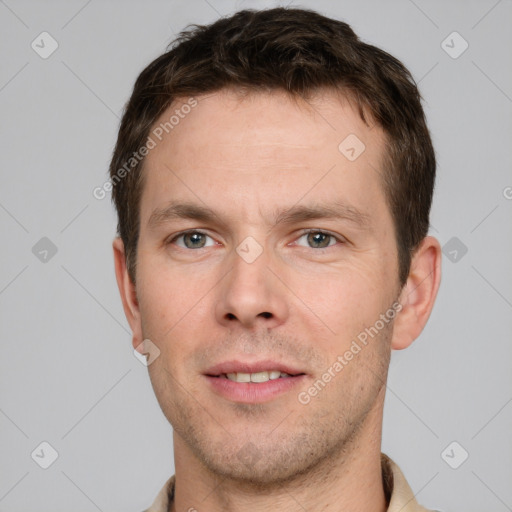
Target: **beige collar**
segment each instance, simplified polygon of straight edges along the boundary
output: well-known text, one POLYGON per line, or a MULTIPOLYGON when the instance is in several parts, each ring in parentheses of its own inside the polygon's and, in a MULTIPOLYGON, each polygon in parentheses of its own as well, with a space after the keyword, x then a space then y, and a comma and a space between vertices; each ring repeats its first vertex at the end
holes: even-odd
MULTIPOLYGON (((381 453, 382 474, 385 494, 389 502, 387 512, 431 512, 418 504, 411 489, 398 465, 393 462, 386 454, 381 453)), ((143 512, 168 512, 170 504, 174 498, 175 474, 167 480, 167 481, 157 496, 150 508, 143 512)))

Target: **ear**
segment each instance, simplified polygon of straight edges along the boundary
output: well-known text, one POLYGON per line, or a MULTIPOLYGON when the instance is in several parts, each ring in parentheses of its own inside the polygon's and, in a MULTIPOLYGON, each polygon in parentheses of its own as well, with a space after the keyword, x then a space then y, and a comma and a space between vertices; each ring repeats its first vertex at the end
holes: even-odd
POLYGON ((438 240, 428 235, 423 239, 412 258, 410 271, 406 282, 401 292, 399 301, 402 306, 401 310, 395 318, 391 348, 397 350, 405 349, 420 335, 432 311, 439 287, 441 276, 441 248, 438 240))
POLYGON ((135 285, 130 278, 127 269, 124 245, 120 237, 116 237, 113 242, 113 248, 116 278, 126 318, 132 330, 132 344, 135 349, 139 345, 143 342, 141 319, 135 285))

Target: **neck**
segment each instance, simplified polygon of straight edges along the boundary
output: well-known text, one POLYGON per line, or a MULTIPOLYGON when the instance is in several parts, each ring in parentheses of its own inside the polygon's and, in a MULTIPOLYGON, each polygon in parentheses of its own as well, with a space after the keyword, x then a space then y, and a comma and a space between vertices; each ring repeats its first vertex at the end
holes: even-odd
POLYGON ((178 434, 174 431, 174 446, 176 483, 173 503, 170 508, 170 512, 183 511, 233 512, 242 510, 246 512, 261 512, 271 510, 278 510, 284 512, 322 511, 331 512, 386 512, 387 504, 382 479, 381 456, 382 403, 377 399, 375 408, 369 413, 360 429, 352 440, 318 466, 311 469, 308 473, 299 475, 292 481, 278 488, 264 493, 212 473, 195 457, 188 446, 178 434))

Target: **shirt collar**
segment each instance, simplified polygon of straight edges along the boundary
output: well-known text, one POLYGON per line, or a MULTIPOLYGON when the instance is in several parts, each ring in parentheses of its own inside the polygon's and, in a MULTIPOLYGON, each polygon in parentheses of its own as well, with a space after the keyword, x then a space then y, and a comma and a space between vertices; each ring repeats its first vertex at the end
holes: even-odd
MULTIPOLYGON (((429 510, 418 504, 412 491, 398 465, 391 460, 386 454, 381 453, 382 476, 385 494, 388 501, 388 507, 387 512, 429 512, 429 510)), ((174 498, 175 474, 168 479, 151 506, 151 507, 144 512, 168 512, 170 505, 174 498)))

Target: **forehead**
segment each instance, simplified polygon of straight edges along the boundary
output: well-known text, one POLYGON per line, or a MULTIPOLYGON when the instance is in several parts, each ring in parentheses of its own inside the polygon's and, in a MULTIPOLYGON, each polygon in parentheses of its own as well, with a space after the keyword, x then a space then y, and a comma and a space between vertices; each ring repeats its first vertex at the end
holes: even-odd
POLYGON ((230 157, 242 147, 245 151, 244 157, 249 158, 255 153, 258 158, 278 153, 281 158, 289 157, 298 161, 300 154, 311 155, 311 149, 328 149, 332 154, 339 155, 338 145, 350 133, 366 141, 366 154, 376 156, 385 140, 381 128, 375 125, 367 126, 348 98, 329 90, 322 90, 306 100, 298 96, 292 96, 283 91, 255 92, 244 93, 233 89, 224 89, 211 94, 196 97, 197 107, 187 108, 190 98, 178 98, 155 123, 156 128, 163 127, 162 142, 148 155, 147 160, 152 161, 172 149, 173 155, 177 158, 187 151, 199 148, 208 153, 194 154, 190 156, 206 159, 213 155, 216 160, 230 157), (175 125, 169 126, 170 118, 175 125))
POLYGON ((147 208, 161 205, 171 199, 192 199, 204 205, 227 208, 237 206, 247 210, 252 203, 261 212, 267 203, 274 211, 277 204, 298 203, 303 198, 321 201, 352 199, 369 207, 377 194, 383 200, 381 182, 382 162, 385 149, 385 137, 380 127, 366 125, 355 108, 349 101, 330 91, 324 91, 307 100, 297 97, 293 98, 282 91, 254 92, 244 95, 232 90, 227 89, 215 93, 194 98, 197 104, 192 108, 182 106, 192 104, 189 98, 179 98, 155 123, 151 133, 160 127, 160 138, 155 138, 156 145, 147 156, 144 164, 145 184, 142 199, 141 221, 151 213, 147 208))

